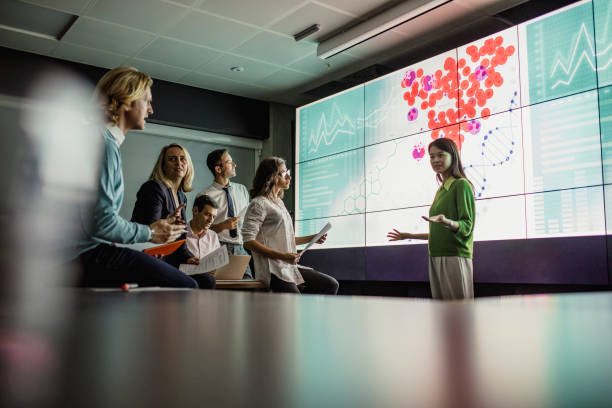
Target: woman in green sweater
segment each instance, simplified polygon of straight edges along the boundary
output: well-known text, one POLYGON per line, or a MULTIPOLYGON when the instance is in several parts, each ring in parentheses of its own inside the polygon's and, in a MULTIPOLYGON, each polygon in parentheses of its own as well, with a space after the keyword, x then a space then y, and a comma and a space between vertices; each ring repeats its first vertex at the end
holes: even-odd
POLYGON ((457 147, 452 140, 445 138, 433 140, 428 147, 430 162, 440 186, 431 205, 428 218, 423 215, 423 219, 429 222, 429 233, 417 234, 402 232, 395 229, 386 235, 392 241, 411 239, 419 239, 428 240, 430 285, 433 298, 447 300, 473 298, 473 266, 472 262, 473 246, 473 235, 475 216, 475 204, 473 187, 464 173, 457 147))

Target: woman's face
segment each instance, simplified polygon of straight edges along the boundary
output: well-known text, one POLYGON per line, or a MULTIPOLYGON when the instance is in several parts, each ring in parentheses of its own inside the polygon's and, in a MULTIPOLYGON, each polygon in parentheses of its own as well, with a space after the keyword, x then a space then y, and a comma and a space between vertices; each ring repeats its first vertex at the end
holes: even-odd
POLYGON ((290 171, 287 168, 285 164, 281 164, 279 168, 279 170, 276 176, 276 183, 279 187, 279 188, 283 190, 287 190, 289 188, 291 179, 290 171))
POLYGON ((187 159, 185 153, 181 148, 176 147, 172 147, 166 150, 163 163, 163 169, 164 173, 169 179, 174 180, 181 180, 185 176, 187 171, 188 165, 187 159))
POLYGON ((442 150, 435 146, 431 146, 429 150, 430 160, 431 165, 433 170, 438 174, 442 176, 447 175, 450 170, 452 163, 452 159, 451 154, 447 152, 442 150))

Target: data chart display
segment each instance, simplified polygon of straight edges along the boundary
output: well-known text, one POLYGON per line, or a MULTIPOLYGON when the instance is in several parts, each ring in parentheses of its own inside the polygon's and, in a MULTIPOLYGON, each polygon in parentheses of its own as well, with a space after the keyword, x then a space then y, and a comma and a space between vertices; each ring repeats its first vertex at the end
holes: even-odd
POLYGON ((404 68, 341 93, 297 109, 296 198, 296 231, 310 234, 329 221, 334 227, 324 248, 355 246, 371 247, 422 244, 418 241, 391 243, 386 237, 387 231, 427 232, 429 225, 420 217, 427 214, 439 185, 431 168, 427 149, 430 141, 443 137, 453 139, 459 148, 465 172, 473 185, 476 202, 475 241, 523 240, 558 237, 604 236, 611 230, 612 178, 612 0, 582 1, 404 68))

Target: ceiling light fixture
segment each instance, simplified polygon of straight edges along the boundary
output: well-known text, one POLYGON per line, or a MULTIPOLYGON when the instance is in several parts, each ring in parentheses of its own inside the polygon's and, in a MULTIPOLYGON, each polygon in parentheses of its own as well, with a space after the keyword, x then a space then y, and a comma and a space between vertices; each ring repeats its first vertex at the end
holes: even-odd
POLYGON ((317 53, 318 57, 324 59, 328 58, 393 28, 430 11, 451 1, 452 0, 414 0, 401 3, 345 31, 318 44, 317 53))
POLYGON ((296 42, 301 40, 312 34, 319 31, 320 27, 320 25, 318 24, 314 24, 301 31, 293 36, 296 42))
POLYGON ((240 66, 233 66, 235 67, 231 67, 230 70, 234 72, 242 72, 246 69, 244 67, 240 66))

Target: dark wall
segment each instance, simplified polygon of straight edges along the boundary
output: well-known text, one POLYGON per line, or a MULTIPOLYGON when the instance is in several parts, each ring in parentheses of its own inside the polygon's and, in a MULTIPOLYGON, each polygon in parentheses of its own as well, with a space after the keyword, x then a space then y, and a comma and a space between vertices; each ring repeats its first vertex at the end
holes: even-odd
MULTIPOLYGON (((266 139, 269 135, 269 103, 251 99, 159 80, 155 80, 152 90, 154 99, 154 115, 149 118, 149 122, 256 139, 266 139)), ((48 70, 63 68, 79 73, 94 85, 107 70, 106 69, 0 47, 0 93, 20 97, 26 97, 29 85, 42 73, 48 70)))
MULTIPOLYGON (((612 265, 608 261, 607 249, 611 243, 606 236, 587 236, 534 239, 487 241, 474 242, 474 282, 488 284, 546 285, 611 285, 612 265)), ((426 245, 401 245, 397 246, 378 246, 355 248, 322 249, 308 252, 301 258, 304 264, 334 276, 337 280, 350 280, 424 282, 428 282, 428 257, 426 245)))

